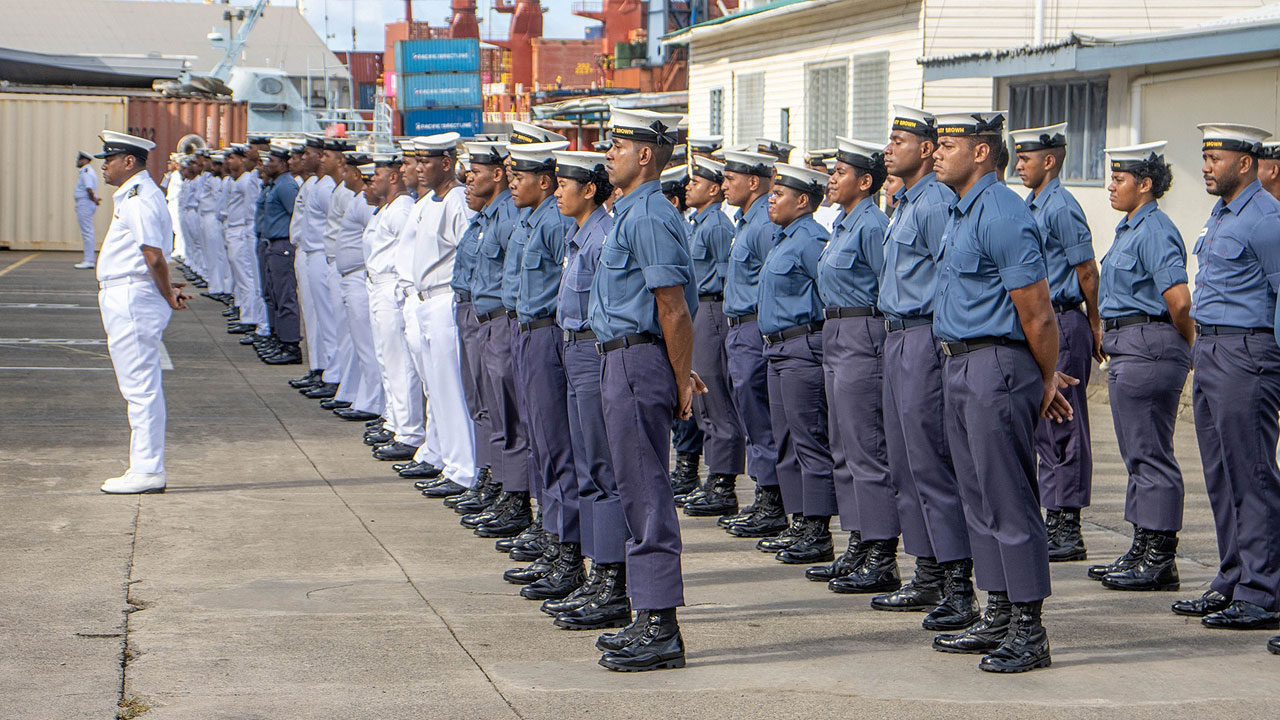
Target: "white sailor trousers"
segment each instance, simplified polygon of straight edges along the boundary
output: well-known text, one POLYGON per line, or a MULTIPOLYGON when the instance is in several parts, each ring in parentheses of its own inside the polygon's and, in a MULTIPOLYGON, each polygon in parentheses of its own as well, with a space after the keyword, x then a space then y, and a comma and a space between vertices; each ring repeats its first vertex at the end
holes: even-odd
POLYGON ((348 369, 347 382, 355 384, 355 396, 351 402, 354 409, 381 415, 384 413, 384 399, 383 384, 374 340, 367 282, 364 270, 360 269, 339 277, 339 283, 355 359, 348 369))
POLYGON ((336 383, 340 381, 341 368, 337 366, 337 334, 335 324, 337 310, 333 305, 327 281, 328 264, 323 250, 298 252, 295 267, 305 336, 311 370, 325 370, 324 382, 336 383))
POLYGON ((236 303, 240 310, 239 322, 257 326, 261 331, 266 329, 268 321, 259 275, 259 265, 255 250, 256 238, 250 225, 227 226, 226 235, 236 303))
POLYGON ((413 366, 420 381, 419 397, 425 398, 423 415, 424 419, 425 439, 414 457, 415 461, 428 463, 437 467, 443 467, 443 457, 441 453, 437 424, 437 418, 433 411, 429 381, 429 373, 426 351, 426 341, 422 331, 419 312, 422 303, 414 289, 401 285, 401 294, 405 296, 403 300, 402 311, 406 340, 413 366))
POLYGON ((92 200, 80 199, 75 201, 75 208, 79 227, 82 237, 84 263, 94 264, 96 255, 96 238, 94 222, 94 217, 97 206, 92 200))
POLYGON ((421 382, 408 348, 401 308, 403 299, 394 276, 385 280, 370 279, 369 294, 374 336, 384 374, 387 416, 397 441, 416 447, 422 446, 425 441, 424 407, 421 391, 421 382))
POLYGON ((430 392, 428 407, 430 425, 435 428, 445 475, 458 484, 470 488, 475 484, 476 477, 474 432, 463 390, 457 326, 453 306, 453 291, 446 286, 420 303, 417 311, 423 342, 425 371, 430 392))
POLYGON ((333 314, 331 322, 336 340, 332 363, 333 375, 327 366, 324 381, 340 383, 334 399, 353 403, 357 391, 358 381, 352 371, 357 363, 341 288, 340 277, 333 258, 326 257, 325 280, 326 284, 325 291, 328 295, 333 314))
POLYGON ((179 209, 179 220, 186 243, 186 264, 198 274, 207 279, 207 263, 203 249, 202 236, 198 211, 194 209, 179 209))
POLYGON ((229 261, 227 255, 224 224, 213 214, 200 215, 202 245, 205 255, 207 270, 204 275, 209 284, 208 293, 233 293, 233 285, 231 281, 229 261))
POLYGON ((125 282, 100 289, 98 299, 110 355, 121 394, 126 402, 131 434, 129 471, 137 473, 164 473, 166 411, 161 378, 162 336, 173 312, 149 276, 138 276, 125 282))

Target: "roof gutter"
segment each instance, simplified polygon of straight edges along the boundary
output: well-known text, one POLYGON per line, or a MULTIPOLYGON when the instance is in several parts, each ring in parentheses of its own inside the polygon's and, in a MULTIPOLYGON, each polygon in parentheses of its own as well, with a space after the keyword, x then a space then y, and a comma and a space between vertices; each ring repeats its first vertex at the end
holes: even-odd
POLYGON ((748 11, 687 27, 662 37, 660 42, 665 46, 684 46, 695 40, 706 40, 721 35, 740 31, 746 28, 753 28, 760 23, 771 21, 794 14, 818 9, 840 3, 849 2, 849 0, 809 0, 756 11, 748 11))

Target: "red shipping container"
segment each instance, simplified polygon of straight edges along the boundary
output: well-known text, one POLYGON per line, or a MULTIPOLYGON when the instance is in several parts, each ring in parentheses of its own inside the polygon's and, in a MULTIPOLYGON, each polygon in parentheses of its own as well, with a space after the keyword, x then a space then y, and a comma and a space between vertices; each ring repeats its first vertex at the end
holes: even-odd
POLYGON ((383 53, 370 51, 361 51, 357 52, 336 52, 335 54, 347 67, 354 83, 358 85, 378 83, 377 82, 383 71, 383 53))
POLYGON ((535 85, 540 89, 557 88, 589 88, 594 84, 599 87, 604 85, 603 71, 597 63, 601 53, 601 44, 599 40, 566 40, 539 38, 532 41, 533 72, 535 85))
POLYGON ((189 134, 200 135, 211 148, 225 147, 232 143, 245 141, 247 128, 247 103, 213 99, 128 97, 127 132, 154 141, 157 147, 149 154, 147 169, 158 183, 165 171, 170 153, 175 152, 179 140, 189 134))

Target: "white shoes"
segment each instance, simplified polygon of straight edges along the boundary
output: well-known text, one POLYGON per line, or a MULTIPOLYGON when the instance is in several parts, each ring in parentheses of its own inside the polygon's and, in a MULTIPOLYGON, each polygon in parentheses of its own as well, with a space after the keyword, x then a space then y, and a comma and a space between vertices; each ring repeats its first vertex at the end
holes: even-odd
POLYGON ((103 483, 100 489, 103 493, 112 494, 142 494, 161 493, 165 492, 166 482, 166 473, 136 473, 131 471, 122 476, 109 479, 103 483))
POLYGON ((96 267, 94 263, 81 262, 74 265, 74 269, 92 269, 96 267))

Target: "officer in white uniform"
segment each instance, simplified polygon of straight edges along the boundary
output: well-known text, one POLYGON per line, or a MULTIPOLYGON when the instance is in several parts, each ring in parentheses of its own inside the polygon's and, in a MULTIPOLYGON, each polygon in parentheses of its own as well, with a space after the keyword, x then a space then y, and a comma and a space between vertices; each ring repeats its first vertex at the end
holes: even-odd
POLYGON ((92 158, 84 152, 80 152, 77 159, 78 175, 74 192, 75 208, 83 244, 83 260, 75 265, 75 269, 91 269, 95 267, 95 259, 96 241, 94 225, 94 215, 101 198, 97 195, 98 185, 97 177, 90 164, 92 158))
POLYGON ((173 310, 185 308, 186 297, 180 293, 181 284, 171 284, 168 268, 173 232, 164 195, 145 170, 147 154, 154 146, 154 142, 117 132, 103 131, 103 180, 118 188, 113 195, 114 211, 97 266, 99 303, 111 358, 121 394, 127 402, 131 436, 129 469, 124 475, 107 480, 100 489, 109 494, 159 493, 165 490, 164 454, 166 413, 161 381, 162 335, 173 310))
POLYGON ((257 199, 262 187, 260 178, 249 166, 249 145, 233 144, 225 161, 229 171, 227 199, 225 204, 226 220, 226 244, 239 314, 238 323, 232 323, 228 331, 233 333, 256 332, 262 335, 269 334, 269 325, 260 282, 254 227, 257 199))

